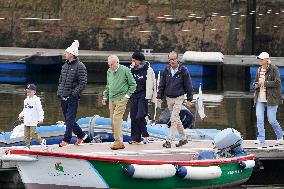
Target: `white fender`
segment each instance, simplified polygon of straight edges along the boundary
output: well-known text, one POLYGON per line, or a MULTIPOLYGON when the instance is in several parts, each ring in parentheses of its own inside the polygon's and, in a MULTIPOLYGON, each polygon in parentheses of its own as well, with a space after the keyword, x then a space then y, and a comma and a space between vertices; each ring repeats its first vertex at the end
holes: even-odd
POLYGON ((248 160, 240 162, 240 167, 244 169, 253 168, 255 165, 255 161, 253 160, 248 160))
POLYGON ((190 51, 186 51, 183 55, 182 59, 186 62, 186 61, 193 62, 217 62, 222 63, 224 58, 224 55, 220 52, 206 52, 190 51))
POLYGON ((34 157, 26 156, 22 155, 10 154, 6 154, 8 155, 4 155, 0 157, 1 160, 3 161, 7 161, 22 162, 26 162, 37 161, 38 159, 34 157))
POLYGON ((127 174, 132 177, 134 178, 153 179, 157 179, 168 178, 174 176, 176 172, 175 166, 170 164, 154 165, 142 165, 132 164, 127 167, 127 174))
POLYGON ((219 178, 221 176, 222 172, 221 168, 218 166, 199 167, 196 166, 180 166, 178 170, 178 174, 185 179, 196 180, 207 180, 219 178))

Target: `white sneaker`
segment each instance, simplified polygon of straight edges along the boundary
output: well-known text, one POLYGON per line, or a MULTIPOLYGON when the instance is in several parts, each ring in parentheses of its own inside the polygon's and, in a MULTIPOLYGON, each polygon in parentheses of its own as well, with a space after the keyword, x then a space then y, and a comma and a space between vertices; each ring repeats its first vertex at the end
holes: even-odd
POLYGON ((279 138, 281 139, 277 139, 276 142, 278 144, 283 142, 283 138, 279 138))
POLYGON ((266 143, 259 140, 255 140, 254 143, 257 144, 264 144, 266 143))
POLYGON ((146 137, 144 137, 142 141, 143 141, 143 144, 147 144, 148 142, 148 138, 146 137))
POLYGON ((46 139, 42 139, 41 144, 41 146, 46 146, 46 139))

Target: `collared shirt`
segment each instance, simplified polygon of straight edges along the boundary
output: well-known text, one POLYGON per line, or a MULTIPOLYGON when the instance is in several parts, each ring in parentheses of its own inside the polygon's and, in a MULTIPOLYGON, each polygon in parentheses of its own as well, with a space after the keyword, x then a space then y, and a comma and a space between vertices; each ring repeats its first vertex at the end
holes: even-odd
POLYGON ((178 67, 174 69, 171 67, 170 66, 171 75, 174 76, 177 71, 178 71, 179 65, 178 67))
POLYGON ((117 72, 118 68, 119 70, 119 65, 121 64, 118 64, 117 68, 113 71, 114 73, 117 72))

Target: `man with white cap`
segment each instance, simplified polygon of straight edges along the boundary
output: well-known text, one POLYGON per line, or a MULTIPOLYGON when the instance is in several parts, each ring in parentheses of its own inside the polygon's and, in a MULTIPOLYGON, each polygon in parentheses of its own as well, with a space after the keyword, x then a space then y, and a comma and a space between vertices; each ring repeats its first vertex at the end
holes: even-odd
POLYGON ((263 52, 256 58, 259 59, 260 66, 257 72, 254 82, 255 91, 254 96, 254 102, 256 106, 257 127, 258 131, 257 140, 254 142, 258 144, 265 143, 265 134, 264 121, 264 117, 265 107, 267 110, 267 114, 268 120, 272 127, 276 135, 276 143, 279 143, 283 141, 283 132, 281 127, 279 123, 276 119, 276 116, 278 105, 282 103, 281 90, 281 81, 279 71, 277 67, 271 64, 268 52, 263 52))
POLYGON ((78 57, 78 53, 79 41, 75 40, 70 47, 65 50, 66 61, 62 67, 57 94, 61 101, 61 106, 63 114, 65 119, 66 125, 66 129, 63 140, 59 145, 61 147, 67 146, 69 144, 72 137, 72 130, 76 136, 77 134, 77 140, 75 144, 76 145, 82 144, 84 140, 88 139, 88 135, 84 134, 79 126, 76 122, 76 117, 80 96, 85 87, 87 83, 87 71, 85 65, 80 61, 78 57))

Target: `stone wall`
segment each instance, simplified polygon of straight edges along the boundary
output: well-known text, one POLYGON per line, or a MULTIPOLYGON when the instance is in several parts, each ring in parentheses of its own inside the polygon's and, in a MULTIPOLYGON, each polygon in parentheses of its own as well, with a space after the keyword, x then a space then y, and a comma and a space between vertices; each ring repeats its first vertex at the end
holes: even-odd
POLYGON ((51 48, 66 48, 75 39, 80 40, 80 49, 105 50, 134 51, 143 48, 153 48, 155 52, 167 52, 174 49, 182 52, 186 50, 207 51, 220 51, 225 54, 251 54, 245 47, 252 48, 245 42, 254 39, 254 53, 266 50, 275 56, 284 56, 283 39, 283 27, 284 13, 280 11, 284 9, 284 0, 256 0, 256 11, 265 15, 256 17, 256 25, 261 25, 261 28, 256 30, 253 36, 246 31, 248 27, 248 17, 252 16, 247 13, 247 1, 241 0, 122 0, 9 0, 0 0, 0 17, 5 18, 0 20, 0 46, 34 47, 51 48), (129 19, 120 21, 110 20, 111 17, 120 17, 129 19), (37 17, 37 20, 31 20, 21 19, 28 17, 37 17), (50 21, 49 18, 63 18, 59 21, 50 21), (140 30, 152 30, 155 32, 145 33, 140 30), (231 14, 237 9, 240 13, 236 15, 231 14), (31 33, 25 31, 42 31, 44 32, 31 33), (188 18, 192 14, 196 14, 194 18, 188 18), (216 16, 211 16, 215 12, 220 13, 216 16), (140 16, 130 18, 126 16, 140 16), (280 25, 274 28, 273 25, 280 25), (266 13, 271 9, 271 13, 266 13))

